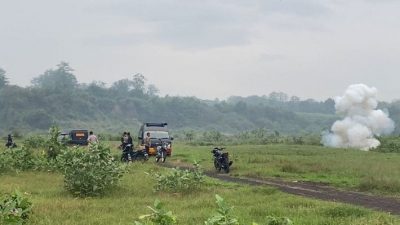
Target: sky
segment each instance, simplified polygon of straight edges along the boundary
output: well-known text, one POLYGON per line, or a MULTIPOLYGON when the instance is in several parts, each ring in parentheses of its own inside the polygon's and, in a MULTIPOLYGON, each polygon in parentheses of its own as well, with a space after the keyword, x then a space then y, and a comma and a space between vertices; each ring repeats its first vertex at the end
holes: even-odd
POLYGON ((115 81, 141 73, 146 77, 148 84, 154 84, 160 91, 161 95, 195 96, 204 99, 224 99, 230 96, 266 95, 274 91, 279 91, 305 99, 310 98, 321 100, 343 94, 344 90, 351 84, 362 83, 378 88, 378 99, 388 101, 400 99, 400 1, 395 0, 200 0, 22 0, 0 0, 0 67, 6 70, 10 83, 27 86, 33 78, 56 66, 60 61, 67 61, 73 69, 79 83, 89 83, 95 80, 111 84, 115 81))

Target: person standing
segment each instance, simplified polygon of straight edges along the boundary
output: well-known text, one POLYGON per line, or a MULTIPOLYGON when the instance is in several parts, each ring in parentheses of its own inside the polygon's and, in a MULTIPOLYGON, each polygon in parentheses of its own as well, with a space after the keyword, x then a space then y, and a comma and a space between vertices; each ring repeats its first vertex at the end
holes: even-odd
POLYGON ((147 131, 146 136, 144 139, 145 151, 146 149, 146 151, 148 155, 151 144, 150 132, 148 132, 147 131))
POLYGON ((15 147, 15 143, 13 142, 12 135, 10 134, 8 134, 6 146, 7 148, 14 147, 15 147))
POLYGON ((133 140, 130 134, 130 132, 127 132, 128 140, 128 144, 131 144, 133 147, 133 140))
POLYGON ((89 132, 88 143, 95 144, 93 143, 98 143, 98 139, 96 135, 94 135, 93 131, 91 131, 89 132))

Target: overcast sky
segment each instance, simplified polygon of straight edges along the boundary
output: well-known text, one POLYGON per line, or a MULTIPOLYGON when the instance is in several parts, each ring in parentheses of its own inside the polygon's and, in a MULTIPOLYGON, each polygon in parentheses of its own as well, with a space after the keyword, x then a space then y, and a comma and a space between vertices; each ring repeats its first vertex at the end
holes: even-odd
POLYGON ((400 0, 192 0, 34 0, 0 0, 0 67, 6 70, 11 84, 29 85, 32 78, 55 66, 61 61, 69 62, 79 82, 87 83, 96 80, 110 84, 117 80, 130 77, 136 73, 142 73, 150 83, 155 84, 160 90, 162 95, 196 96, 204 99, 225 98, 232 95, 267 95, 273 91, 281 91, 303 98, 313 98, 321 100, 342 94, 349 84, 362 83, 378 88, 380 100, 400 99, 400 0))

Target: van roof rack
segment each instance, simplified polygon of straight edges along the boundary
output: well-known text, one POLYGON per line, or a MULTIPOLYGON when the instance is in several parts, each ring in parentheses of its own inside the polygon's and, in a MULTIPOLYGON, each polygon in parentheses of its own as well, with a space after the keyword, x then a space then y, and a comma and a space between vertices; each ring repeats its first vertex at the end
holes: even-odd
POLYGON ((144 124, 148 127, 164 127, 168 125, 167 123, 146 123, 144 124))

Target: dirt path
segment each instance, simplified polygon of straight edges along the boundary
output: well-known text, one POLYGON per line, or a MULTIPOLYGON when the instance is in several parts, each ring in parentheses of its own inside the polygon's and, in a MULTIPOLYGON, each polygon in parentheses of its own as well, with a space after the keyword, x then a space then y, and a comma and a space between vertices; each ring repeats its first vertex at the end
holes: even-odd
MULTIPOLYGON (((339 190, 329 186, 308 182, 289 182, 271 178, 267 179, 244 178, 232 177, 227 174, 217 173, 213 171, 206 171, 204 172, 207 176, 225 181, 253 185, 266 185, 275 187, 284 192, 288 193, 322 200, 346 203, 365 207, 380 211, 389 212, 396 215, 400 215, 400 200, 394 198, 370 195, 364 193, 339 190)), ((178 166, 170 162, 163 165, 170 168, 172 167, 178 166)), ((186 168, 190 170, 191 166, 179 164, 179 168, 186 168)))

